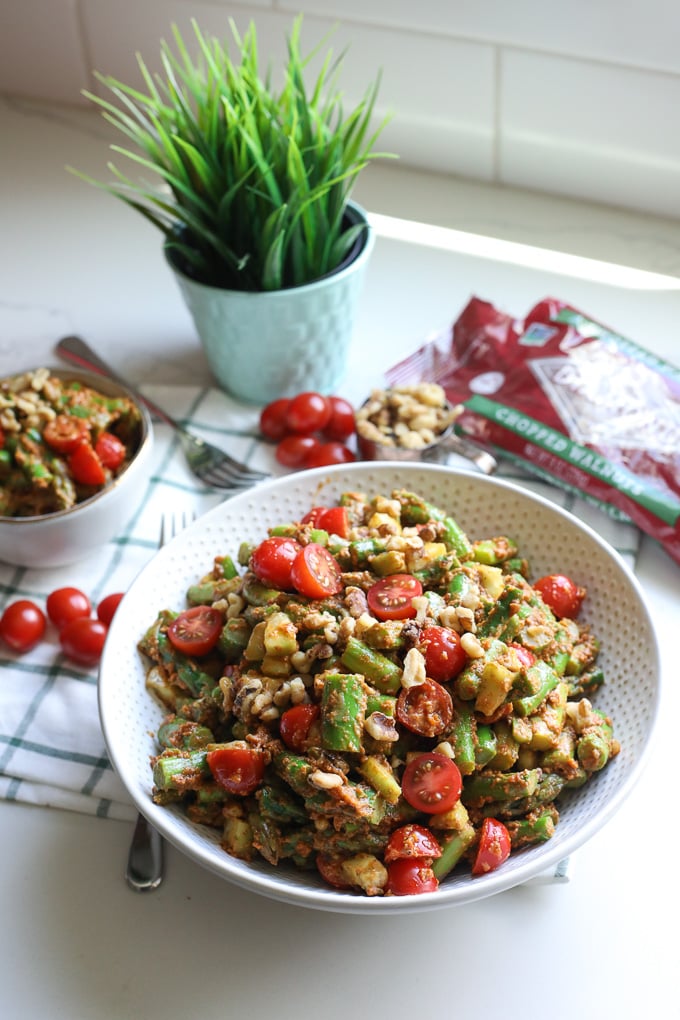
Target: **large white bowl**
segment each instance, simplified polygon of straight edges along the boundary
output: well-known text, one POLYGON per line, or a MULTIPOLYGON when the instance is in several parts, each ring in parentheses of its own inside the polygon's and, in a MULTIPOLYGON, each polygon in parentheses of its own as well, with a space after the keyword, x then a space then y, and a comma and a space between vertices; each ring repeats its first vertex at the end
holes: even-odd
POLYGON ((467 903, 513 887, 557 864, 599 830, 626 798, 638 777, 648 751, 658 706, 659 654, 652 623, 637 582, 618 555, 588 527, 554 505, 514 485, 467 472, 437 466, 359 463, 295 474, 260 485, 214 508, 160 551, 138 577, 120 605, 111 628, 100 667, 99 696, 101 720, 111 761, 138 808, 176 847, 223 878, 258 893, 296 905, 332 911, 377 915, 418 911, 467 903), (265 536, 267 527, 298 518, 313 505, 330 502, 344 491, 388 493, 396 486, 418 492, 453 515, 474 539, 505 534, 517 538, 522 554, 529 557, 534 578, 555 571, 567 573, 589 590, 581 616, 602 640, 601 658, 607 682, 595 697, 595 705, 613 716, 615 732, 622 752, 584 787, 560 798, 561 816, 554 838, 543 844, 515 854, 497 871, 476 879, 465 873, 450 875, 435 893, 416 896, 368 898, 331 889, 314 873, 236 860, 219 847, 220 832, 190 823, 179 809, 157 806, 151 802, 152 780, 148 757, 157 752, 153 736, 164 713, 144 689, 144 666, 135 645, 160 608, 183 608, 187 586, 212 568, 214 554, 235 553, 241 541, 257 542, 265 536))
POLYGON ((153 443, 152 423, 148 410, 123 386, 103 376, 78 369, 49 368, 51 374, 64 380, 76 380, 107 396, 128 398, 139 408, 141 415, 141 433, 137 451, 126 469, 112 482, 94 495, 70 508, 52 513, 27 517, 0 516, 0 560, 13 565, 39 568, 64 566, 85 559, 116 535, 139 501, 144 490, 153 443))

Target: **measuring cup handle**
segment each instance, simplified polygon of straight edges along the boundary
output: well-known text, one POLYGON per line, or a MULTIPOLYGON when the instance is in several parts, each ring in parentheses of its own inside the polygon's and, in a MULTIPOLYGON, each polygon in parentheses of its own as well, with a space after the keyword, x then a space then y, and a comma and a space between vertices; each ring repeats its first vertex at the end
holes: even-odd
POLYGON ((450 452, 455 453, 471 461, 485 474, 489 475, 495 472, 498 465, 492 454, 474 442, 452 432, 440 441, 437 451, 438 459, 446 459, 440 455, 450 452))

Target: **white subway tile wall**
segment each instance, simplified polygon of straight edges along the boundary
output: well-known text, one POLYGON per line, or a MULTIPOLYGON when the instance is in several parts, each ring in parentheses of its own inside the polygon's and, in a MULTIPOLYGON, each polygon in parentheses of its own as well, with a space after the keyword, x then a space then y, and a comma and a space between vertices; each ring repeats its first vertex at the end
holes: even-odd
POLYGON ((262 61, 280 65, 285 49, 285 38, 295 13, 305 12, 303 40, 310 47, 335 26, 332 45, 339 52, 348 45, 342 81, 349 103, 357 101, 380 69, 382 74, 378 115, 392 114, 380 146, 399 155, 402 165, 499 184, 505 184, 680 218, 680 132, 675 114, 680 100, 680 3, 668 0, 572 0, 568 5, 542 0, 479 0, 475 3, 454 0, 307 0, 302 5, 289 0, 202 0, 4 0, 0 6, 0 94, 72 105, 86 104, 81 89, 99 89, 92 73, 94 69, 133 83, 140 82, 135 53, 140 52, 151 69, 157 69, 160 38, 170 38, 172 23, 188 31, 192 17, 207 31, 226 37, 231 16, 242 31, 251 19, 257 23, 262 61))

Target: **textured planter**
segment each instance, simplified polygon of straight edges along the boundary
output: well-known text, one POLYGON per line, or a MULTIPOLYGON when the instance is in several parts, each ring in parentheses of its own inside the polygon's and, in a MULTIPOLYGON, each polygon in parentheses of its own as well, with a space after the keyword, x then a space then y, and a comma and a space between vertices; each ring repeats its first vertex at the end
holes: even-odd
POLYGON ((192 317, 212 372, 220 387, 243 400, 261 404, 307 390, 329 393, 337 387, 344 373, 355 322, 357 304, 375 237, 363 210, 351 202, 347 214, 352 223, 365 222, 366 226, 362 241, 347 261, 332 273, 310 284, 276 291, 262 292, 231 291, 202 284, 192 279, 180 270, 167 248, 165 254, 192 317))

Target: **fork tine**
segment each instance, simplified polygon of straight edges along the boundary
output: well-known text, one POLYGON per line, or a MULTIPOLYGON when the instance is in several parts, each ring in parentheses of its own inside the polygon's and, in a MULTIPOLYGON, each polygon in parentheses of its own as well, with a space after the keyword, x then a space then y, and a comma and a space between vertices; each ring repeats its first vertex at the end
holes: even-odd
POLYGON ((255 475, 237 474, 220 467, 215 467, 202 474, 201 479, 204 482, 215 487, 248 487, 263 479, 267 475, 255 475))

